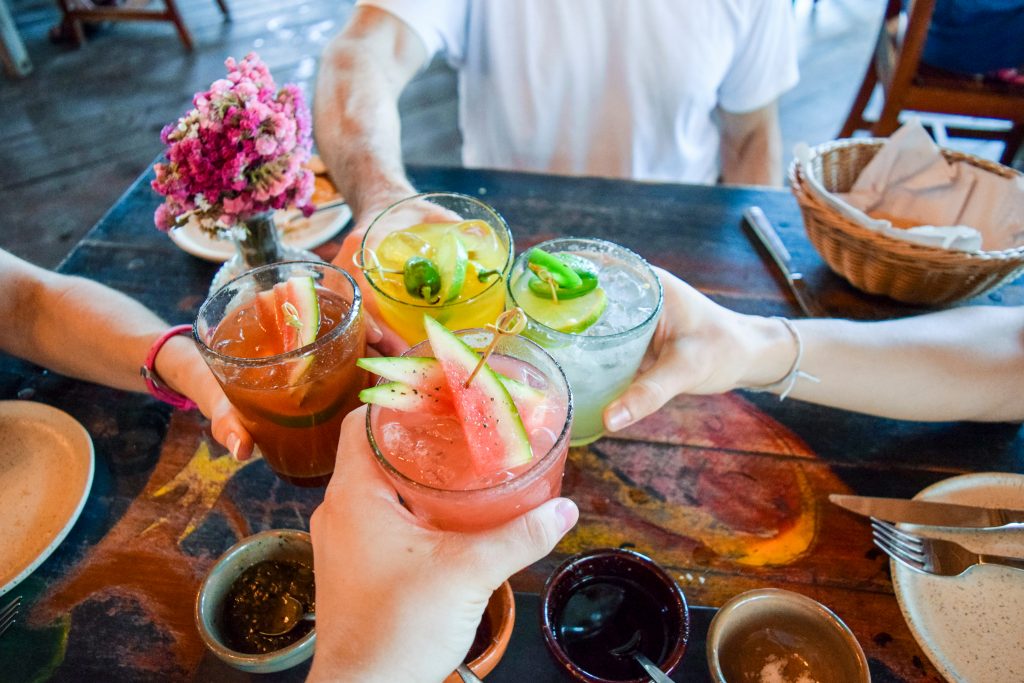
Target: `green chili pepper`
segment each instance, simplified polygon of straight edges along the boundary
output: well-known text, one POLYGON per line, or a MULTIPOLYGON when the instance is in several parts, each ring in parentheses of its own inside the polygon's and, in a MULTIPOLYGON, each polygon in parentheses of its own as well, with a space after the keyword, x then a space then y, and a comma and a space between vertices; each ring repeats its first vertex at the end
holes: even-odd
MULTIPOLYGON (((557 287, 555 293, 559 300, 578 298, 596 289, 599 284, 597 267, 593 262, 571 253, 564 252, 552 255, 566 267, 570 268, 580 280, 581 284, 575 288, 557 287)), ((532 293, 542 298, 551 299, 552 293, 550 284, 539 277, 534 277, 529 280, 528 285, 532 293)))
POLYGON ((412 256, 406 262, 403 269, 403 280, 405 288, 409 294, 429 301, 436 297, 441 288, 441 279, 439 269, 433 261, 421 256, 412 256))
POLYGON ((559 288, 574 289, 580 287, 582 283, 580 277, 560 259, 555 256, 537 248, 533 248, 528 254, 528 261, 530 269, 539 276, 541 280, 548 279, 542 274, 546 272, 559 288))

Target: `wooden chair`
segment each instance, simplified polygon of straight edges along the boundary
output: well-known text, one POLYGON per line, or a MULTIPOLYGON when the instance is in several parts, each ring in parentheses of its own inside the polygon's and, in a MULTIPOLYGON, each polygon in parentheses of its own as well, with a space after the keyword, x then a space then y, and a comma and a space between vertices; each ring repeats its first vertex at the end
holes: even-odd
MULTIPOLYGON (((85 36, 81 22, 126 21, 164 21, 173 23, 184 46, 189 52, 193 49, 192 39, 179 11, 175 0, 155 0, 163 7, 150 7, 151 2, 147 0, 130 0, 122 5, 96 5, 93 0, 58 0, 63 16, 62 24, 69 28, 76 45, 80 47, 85 43, 85 36)), ((231 17, 225 0, 216 0, 218 6, 226 18, 231 17)))
POLYGON ((862 84, 839 136, 845 139, 858 130, 869 130, 874 136, 888 136, 899 126, 899 113, 906 110, 1008 121, 1012 125, 1004 130, 991 127, 944 126, 946 135, 1004 141, 1005 147, 1000 162, 1010 166, 1024 138, 1024 86, 956 74, 930 67, 920 62, 936 0, 913 0, 908 13, 904 35, 900 37, 901 0, 889 0, 873 55, 862 84), (882 85, 884 101, 881 113, 876 121, 869 121, 862 116, 877 83, 882 85))

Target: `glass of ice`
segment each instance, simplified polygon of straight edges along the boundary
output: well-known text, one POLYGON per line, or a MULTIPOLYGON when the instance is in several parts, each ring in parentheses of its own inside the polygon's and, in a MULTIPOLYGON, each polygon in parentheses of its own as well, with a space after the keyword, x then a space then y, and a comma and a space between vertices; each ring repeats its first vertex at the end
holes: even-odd
MULTIPOLYGON (((529 321, 525 335, 546 349, 562 367, 568 379, 574 398, 575 413, 570 444, 577 447, 594 441, 604 434, 602 414, 605 407, 625 390, 635 376, 656 326, 663 304, 662 286, 654 271, 644 259, 629 249, 604 240, 580 238, 557 238, 535 246, 549 254, 570 253, 587 260, 596 267, 599 285, 604 290, 606 301, 602 310, 593 309, 597 322, 579 320, 577 327, 588 325, 581 331, 560 331, 537 320, 540 312, 538 301, 531 293, 528 283, 532 276, 529 266, 529 250, 518 256, 508 280, 509 303, 524 309, 529 321)), ((567 305, 578 318, 586 318, 577 299, 567 305)), ((545 306, 545 319, 551 322, 551 303, 539 302, 545 306)), ((567 324, 562 329, 573 327, 567 324)))

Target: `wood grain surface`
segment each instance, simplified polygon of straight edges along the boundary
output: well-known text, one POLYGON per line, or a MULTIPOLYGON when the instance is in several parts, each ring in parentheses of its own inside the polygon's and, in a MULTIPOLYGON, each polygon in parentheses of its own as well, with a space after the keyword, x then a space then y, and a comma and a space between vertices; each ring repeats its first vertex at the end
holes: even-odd
MULTIPOLYGON (((517 592, 537 593, 550 571, 568 555, 597 546, 625 546, 648 554, 674 574, 693 605, 714 607, 743 590, 774 585, 803 593, 828 605, 850 626, 867 652, 875 681, 932 681, 941 679, 910 634, 894 597, 887 561, 872 548, 868 523, 827 503, 830 492, 908 497, 935 481, 970 471, 1024 472, 1024 450, 1018 425, 895 422, 738 391, 718 397, 679 397, 658 413, 618 435, 570 452, 563 491, 581 506, 581 522, 550 556, 512 579, 517 592)), ((198 582, 219 554, 244 535, 273 527, 305 528, 323 492, 298 489, 277 480, 262 462, 238 467, 210 437, 208 423, 196 415, 175 412, 147 397, 75 382, 7 357, 0 358, 0 398, 28 398, 61 407, 81 421, 96 441, 97 478, 81 519, 60 549, 17 591, 24 596, 28 621, 0 639, 1 680, 247 680, 206 654, 190 618, 198 582)), ((492 204, 510 224, 518 249, 556 235, 601 236, 631 247, 728 306, 752 313, 796 316, 798 311, 739 221, 745 206, 759 204, 774 222, 815 294, 834 316, 867 319, 889 318, 918 311, 858 293, 826 269, 804 237, 795 200, 785 191, 669 185, 414 166, 410 173, 419 189, 462 191, 492 204)), ((140 299, 172 323, 191 321, 216 267, 179 251, 151 222, 158 200, 142 176, 64 261, 62 271, 89 276, 140 299)), ((1021 304, 1022 286, 1013 284, 973 303, 1021 304)), ((302 668, 260 680, 299 680, 302 668)), ((317 250, 327 259, 336 252, 341 237, 317 250)), ((535 665, 547 671, 551 664, 540 656, 535 665)))

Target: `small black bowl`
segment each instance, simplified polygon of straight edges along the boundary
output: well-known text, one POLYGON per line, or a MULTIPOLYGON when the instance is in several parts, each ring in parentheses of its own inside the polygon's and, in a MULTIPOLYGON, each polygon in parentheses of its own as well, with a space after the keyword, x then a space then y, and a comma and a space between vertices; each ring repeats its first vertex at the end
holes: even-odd
POLYGON ((643 629, 649 634, 647 646, 662 650, 660 655, 640 648, 667 674, 678 667, 684 655, 689 637, 690 619, 685 595, 672 577, 650 558, 630 550, 609 548, 589 551, 570 557, 552 573, 546 582, 542 593, 541 628, 547 646, 557 663, 576 680, 588 683, 644 683, 650 680, 629 657, 612 661, 603 658, 610 645, 609 638, 622 638, 634 628, 643 629), (621 628, 601 630, 602 637, 580 636, 566 638, 563 630, 566 606, 575 594, 578 606, 580 592, 585 590, 590 597, 608 585, 624 587, 626 592, 623 605, 607 623, 621 622, 621 628), (611 667, 599 672, 600 662, 592 657, 596 652, 611 667), (569 651, 577 652, 577 659, 590 658, 590 663, 575 661, 569 651), (596 673, 586 670, 584 665, 590 665, 596 673), (622 674, 622 671, 635 671, 635 674, 622 674), (605 678, 612 675, 624 677, 605 678))

